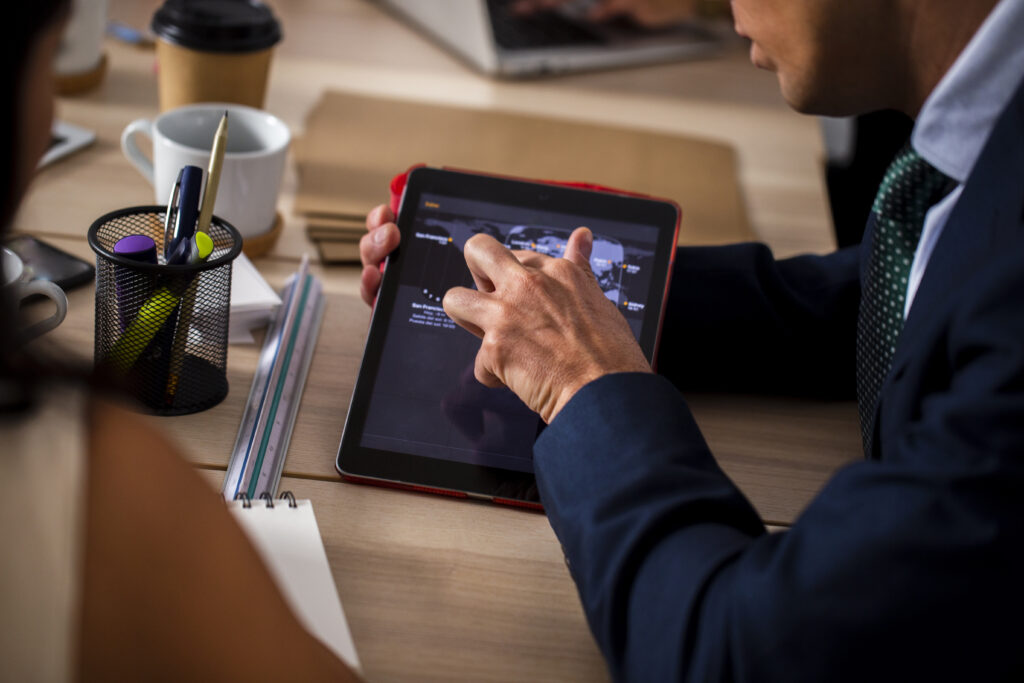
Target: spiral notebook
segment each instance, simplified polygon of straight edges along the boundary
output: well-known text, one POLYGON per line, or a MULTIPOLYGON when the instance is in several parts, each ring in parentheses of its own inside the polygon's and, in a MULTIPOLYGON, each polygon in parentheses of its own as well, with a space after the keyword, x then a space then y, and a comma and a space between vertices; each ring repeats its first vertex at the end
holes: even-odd
POLYGON ((232 501, 226 504, 263 559, 282 593, 304 627, 357 672, 360 668, 353 641, 328 563, 311 502, 307 500, 296 500, 287 492, 278 500, 232 501))

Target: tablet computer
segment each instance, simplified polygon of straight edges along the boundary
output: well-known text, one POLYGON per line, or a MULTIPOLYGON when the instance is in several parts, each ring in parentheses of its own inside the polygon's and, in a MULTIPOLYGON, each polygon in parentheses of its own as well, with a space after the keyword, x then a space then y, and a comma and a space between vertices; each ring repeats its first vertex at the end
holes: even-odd
POLYGON ((473 234, 488 234, 511 249, 529 249, 560 258, 571 231, 584 224, 595 234, 591 265, 604 294, 619 306, 648 359, 654 361, 680 217, 679 207, 672 202, 526 181, 421 167, 409 174, 397 220, 401 235, 400 247, 388 259, 339 448, 336 467, 345 479, 534 507, 540 507, 533 471, 532 446, 545 423, 509 390, 484 388, 473 376, 474 360, 481 340, 456 325, 443 311, 442 298, 454 286, 474 287, 461 249, 473 234))

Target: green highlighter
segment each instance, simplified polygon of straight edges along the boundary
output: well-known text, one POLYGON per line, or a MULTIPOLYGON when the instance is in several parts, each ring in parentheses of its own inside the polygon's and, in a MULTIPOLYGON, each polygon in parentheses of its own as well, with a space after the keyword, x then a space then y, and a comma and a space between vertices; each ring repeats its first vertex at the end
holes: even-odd
POLYGON ((143 304, 134 318, 111 349, 107 357, 108 364, 125 374, 134 366, 139 357, 174 312, 182 297, 166 287, 161 287, 143 304))

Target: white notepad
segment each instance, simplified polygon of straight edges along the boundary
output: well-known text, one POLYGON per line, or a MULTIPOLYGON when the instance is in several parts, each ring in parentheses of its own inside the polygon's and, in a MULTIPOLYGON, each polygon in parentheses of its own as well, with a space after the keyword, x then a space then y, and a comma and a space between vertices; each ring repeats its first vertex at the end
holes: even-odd
POLYGON ((347 622, 328 563, 311 502, 307 500, 298 500, 295 507, 290 507, 286 499, 277 499, 271 508, 262 500, 252 502, 247 509, 241 501, 228 502, 228 506, 263 559, 287 601, 305 628, 354 669, 359 670, 359 661, 347 622))

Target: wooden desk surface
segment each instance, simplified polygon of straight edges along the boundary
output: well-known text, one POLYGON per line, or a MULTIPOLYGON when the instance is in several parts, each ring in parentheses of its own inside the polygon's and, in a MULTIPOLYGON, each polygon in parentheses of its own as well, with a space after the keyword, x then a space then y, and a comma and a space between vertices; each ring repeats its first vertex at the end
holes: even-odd
MULTIPOLYGON (((316 266, 328 296, 326 317, 292 440, 282 488, 313 499, 328 555, 369 680, 599 680, 606 676, 555 539, 543 515, 476 503, 340 483, 332 465, 361 353, 370 313, 358 298, 358 269, 316 266)), ((267 106, 298 132, 307 111, 325 89, 548 115, 718 138, 736 146, 741 162, 741 177, 754 230, 780 254, 831 249, 832 244, 820 170, 821 148, 816 121, 788 112, 777 94, 773 76, 755 71, 740 51, 718 60, 574 76, 555 80, 508 83, 484 79, 373 6, 359 0, 292 0, 275 4, 287 36, 275 60, 267 106)), ((789 524, 835 468, 860 455, 855 409, 851 403, 828 404, 749 397, 692 396, 695 414, 720 462, 771 524, 789 524)), ((99 132, 96 146, 41 172, 14 225, 17 230, 39 234, 65 249, 91 259, 84 232, 96 217, 117 207, 152 203, 152 190, 121 155, 118 135, 130 119, 157 114, 152 53, 109 43, 110 73, 98 91, 60 102, 58 115, 99 132)), ((174 435, 211 484, 220 486, 258 355, 257 346, 232 346, 229 353, 229 395, 222 404, 199 415, 153 419, 154 424, 174 435)), ((256 263, 271 284, 279 288, 306 248, 302 222, 290 214, 295 175, 289 172, 279 207, 285 216, 285 235, 271 256, 256 263)), ((69 293, 69 318, 52 336, 52 341, 91 358, 94 293, 86 287, 69 293)), ((144 26, 158 2, 111 0, 111 17, 144 26)))

